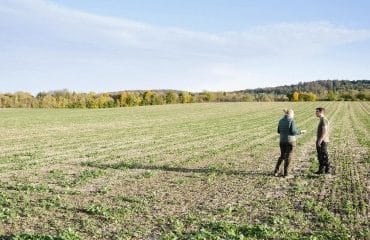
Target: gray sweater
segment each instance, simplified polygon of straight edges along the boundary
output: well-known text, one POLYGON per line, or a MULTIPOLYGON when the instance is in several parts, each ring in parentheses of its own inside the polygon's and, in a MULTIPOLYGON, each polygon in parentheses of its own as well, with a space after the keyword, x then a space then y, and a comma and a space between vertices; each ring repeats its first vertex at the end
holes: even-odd
POLYGON ((295 141, 295 137, 294 136, 301 134, 301 131, 297 128, 293 119, 288 118, 288 116, 284 116, 279 122, 277 131, 280 135, 280 142, 286 143, 290 141, 295 141))

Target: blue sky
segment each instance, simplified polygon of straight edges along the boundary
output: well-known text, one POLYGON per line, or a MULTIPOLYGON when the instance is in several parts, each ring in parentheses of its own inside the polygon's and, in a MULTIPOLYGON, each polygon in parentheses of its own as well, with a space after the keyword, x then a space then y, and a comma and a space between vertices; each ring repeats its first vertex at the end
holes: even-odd
POLYGON ((369 1, 349 0, 309 0, 253 0, 133 0, 0 0, 0 92, 28 91, 34 94, 40 91, 66 89, 82 92, 93 91, 97 92, 142 89, 174 89, 191 91, 220 90, 225 91, 290 84, 321 79, 370 79, 370 17, 367 11, 370 7, 369 1))

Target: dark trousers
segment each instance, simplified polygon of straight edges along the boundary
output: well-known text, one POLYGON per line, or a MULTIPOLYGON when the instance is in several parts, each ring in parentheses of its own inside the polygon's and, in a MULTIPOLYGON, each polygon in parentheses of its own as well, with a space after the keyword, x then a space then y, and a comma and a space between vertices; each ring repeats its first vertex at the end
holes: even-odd
POLYGON ((327 142, 322 142, 321 145, 316 144, 316 147, 319 164, 319 172, 324 172, 324 170, 327 174, 329 172, 330 164, 329 158, 327 150, 328 144, 327 142))
POLYGON ((281 164, 284 160, 284 176, 287 176, 288 174, 289 165, 291 161, 293 153, 294 147, 295 147, 295 143, 290 143, 280 142, 280 151, 281 153, 276 165, 274 173, 275 172, 276 174, 279 170, 281 164))

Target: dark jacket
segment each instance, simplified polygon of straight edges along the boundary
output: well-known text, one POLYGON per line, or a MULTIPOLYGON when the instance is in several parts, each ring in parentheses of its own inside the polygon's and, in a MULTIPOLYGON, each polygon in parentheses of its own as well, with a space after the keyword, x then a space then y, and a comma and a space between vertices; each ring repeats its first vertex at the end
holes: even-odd
POLYGON ((280 135, 280 142, 286 143, 288 142, 295 141, 295 137, 294 136, 301 134, 301 131, 297 128, 293 119, 288 118, 288 116, 284 116, 279 122, 277 131, 280 135))

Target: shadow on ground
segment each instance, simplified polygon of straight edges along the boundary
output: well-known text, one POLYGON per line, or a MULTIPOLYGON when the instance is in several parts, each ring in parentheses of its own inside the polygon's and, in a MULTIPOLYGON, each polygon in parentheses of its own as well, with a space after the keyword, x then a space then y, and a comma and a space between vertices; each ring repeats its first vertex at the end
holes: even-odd
POLYGON ((87 166, 96 168, 105 169, 119 169, 123 170, 130 169, 155 170, 174 172, 187 173, 215 174, 222 175, 228 175, 251 176, 272 176, 272 172, 264 171, 248 171, 236 170, 222 169, 213 167, 203 168, 192 168, 178 167, 166 165, 147 165, 139 163, 134 163, 126 162, 122 162, 107 164, 98 163, 94 162, 88 162, 82 163, 83 166, 87 166))

